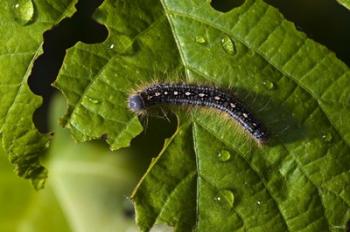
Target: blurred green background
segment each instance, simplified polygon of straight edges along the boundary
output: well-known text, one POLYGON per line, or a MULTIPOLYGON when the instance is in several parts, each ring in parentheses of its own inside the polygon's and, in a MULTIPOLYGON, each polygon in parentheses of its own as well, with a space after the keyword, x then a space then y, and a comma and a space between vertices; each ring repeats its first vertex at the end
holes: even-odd
POLYGON ((65 110, 65 102, 62 96, 56 95, 52 99, 51 105, 49 109, 50 123, 52 129, 55 133, 50 149, 43 159, 45 166, 49 171, 49 176, 45 189, 38 192, 34 190, 29 181, 21 179, 14 174, 11 166, 2 151, 0 158, 0 203, 1 207, 0 214, 0 231, 8 232, 13 231, 31 231, 35 232, 48 231, 79 231, 83 232, 94 231, 137 231, 133 220, 134 214, 132 204, 128 197, 145 171, 152 156, 156 154, 155 148, 161 147, 160 140, 156 146, 150 149, 148 145, 152 143, 147 138, 157 138, 154 132, 170 123, 161 119, 152 119, 150 123, 155 124, 156 130, 152 129, 147 132, 148 137, 142 135, 133 142, 132 148, 124 149, 117 152, 111 152, 103 141, 95 141, 83 144, 75 143, 67 130, 61 128, 58 124, 59 118, 65 110))
MULTIPOLYGON (((138 231, 133 221, 134 214, 131 202, 128 198, 153 157, 160 151, 164 139, 170 136, 177 126, 173 116, 171 122, 160 118, 150 118, 145 132, 134 140, 131 147, 117 152, 111 152, 103 141, 98 141, 82 144, 75 143, 69 134, 67 130, 60 128, 58 121, 65 111, 65 101, 50 85, 56 77, 63 60, 66 49, 72 46, 78 41, 89 43, 101 42, 106 38, 108 33, 105 27, 93 21, 90 16, 103 0, 93 0, 85 1, 81 0, 77 6, 78 12, 71 18, 63 20, 59 25, 45 34, 44 53, 35 63, 29 82, 31 89, 36 93, 44 97, 44 106, 35 112, 34 119, 37 126, 43 132, 54 131, 52 144, 43 161, 50 172, 45 190, 35 192, 29 181, 18 178, 14 173, 4 153, 0 150, 0 231, 8 232, 17 231, 29 232, 54 231, 75 231, 79 232, 100 231, 138 231)), ((304 31, 311 38, 323 44, 336 53, 339 58, 349 65, 350 61, 350 48, 348 44, 350 40, 350 13, 334 0, 265 0, 279 9, 286 18, 296 23, 298 29, 304 31)), ((212 5, 215 9, 225 12, 243 3, 245 0, 213 0, 212 5)), ((161 227, 154 230, 165 231, 170 229, 161 227)))

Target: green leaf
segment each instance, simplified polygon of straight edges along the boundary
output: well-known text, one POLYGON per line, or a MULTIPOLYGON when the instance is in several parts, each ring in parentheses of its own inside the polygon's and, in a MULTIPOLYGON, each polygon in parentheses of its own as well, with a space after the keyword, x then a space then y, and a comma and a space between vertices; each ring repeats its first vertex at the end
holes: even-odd
POLYGON ((127 97, 132 88, 136 88, 135 84, 154 79, 154 70, 171 70, 178 65, 178 56, 174 46, 171 32, 165 17, 159 4, 150 6, 149 2, 135 1, 127 4, 122 2, 114 3, 107 1, 100 7, 98 14, 101 23, 107 25, 110 33, 108 38, 103 44, 90 45, 79 43, 73 48, 68 51, 55 85, 67 97, 68 111, 62 122, 70 130, 77 141, 86 141, 103 137, 107 140, 113 150, 129 146, 130 140, 142 131, 142 127, 136 116, 127 109, 127 97), (170 52, 167 56, 161 57, 163 49, 170 52), (114 7, 120 7, 124 9, 121 13, 114 7), (160 46, 152 46, 156 39, 160 46))
POLYGON ((348 0, 337 0, 337 2, 344 6, 346 8, 350 10, 350 1, 348 0))
POLYGON ((153 82, 155 77, 159 81, 178 81, 182 78, 174 75, 180 70, 185 69, 183 81, 210 84, 221 87, 232 88, 267 128, 271 136, 270 142, 266 145, 259 146, 222 115, 199 110, 183 116, 180 109, 174 111, 178 114, 178 129, 166 144, 160 155, 153 162, 133 194, 137 212, 137 222, 142 231, 148 231, 156 223, 167 223, 179 231, 247 231, 344 231, 347 222, 350 218, 350 151, 349 68, 325 47, 309 39, 275 9, 261 0, 246 0, 244 4, 226 13, 218 12, 211 7, 209 1, 196 0, 130 1, 107 1, 100 8, 95 17, 109 28, 109 37, 103 44, 93 45, 80 44, 69 50, 56 84, 68 99, 68 111, 63 121, 78 141, 85 141, 105 136, 112 149, 128 146, 132 138, 141 132, 142 128, 135 115, 128 110, 126 102, 129 94, 139 85, 153 82))
MULTIPOLYGON (((34 191, 28 182, 13 175, 9 164, 5 160, 4 153, 0 149, 0 203, 1 207, 0 214, 0 231, 12 232, 19 231, 35 231, 39 232, 54 231, 60 232, 79 231, 120 231, 135 230, 136 227, 132 219, 125 216, 125 210, 131 210, 131 206, 127 205, 128 201, 125 196, 130 192, 137 179, 136 172, 133 172, 137 156, 125 152, 111 152, 105 147, 95 143, 83 144, 76 145, 66 131, 55 126, 56 132, 53 140, 51 149, 45 163, 50 171, 50 177, 44 190, 34 191)), ((64 103, 63 98, 55 98, 52 109, 54 109, 52 116, 56 115, 52 121, 57 124, 57 115, 62 113, 64 109, 64 103)))
POLYGON ((2 145, 11 162, 15 165, 17 174, 25 178, 32 179, 33 183, 36 188, 41 188, 46 177, 46 172, 39 162, 39 157, 43 150, 45 150, 48 144, 48 136, 40 133, 35 127, 32 121, 32 116, 35 110, 40 106, 42 101, 40 97, 33 94, 29 88, 27 81, 31 71, 34 62, 38 56, 42 53, 43 33, 66 17, 71 16, 75 10, 74 5, 77 1, 65 0, 57 2, 48 2, 44 0, 33 1, 29 0, 6 0, 1 3, 0 10, 1 17, 0 24, 1 43, 0 54, 0 91, 1 95, 0 120, 0 129, 2 145))
POLYGON ((197 177, 196 172, 196 159, 193 150, 192 136, 190 124, 189 123, 179 128, 176 132, 166 143, 162 152, 152 163, 141 182, 141 186, 137 190, 136 195, 133 196, 135 203, 137 215, 136 220, 141 229, 150 229, 155 222, 165 222, 172 226, 176 226, 179 231, 183 231, 190 230, 194 225, 196 221, 196 181, 197 177), (152 194, 155 189, 159 189, 158 190, 152 194))

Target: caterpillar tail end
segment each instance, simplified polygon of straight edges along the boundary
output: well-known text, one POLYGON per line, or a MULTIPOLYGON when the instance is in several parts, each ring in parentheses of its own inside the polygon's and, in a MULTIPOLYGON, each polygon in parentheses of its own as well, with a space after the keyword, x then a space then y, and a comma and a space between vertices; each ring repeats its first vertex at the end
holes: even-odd
POLYGON ((253 137, 257 140, 259 144, 264 145, 262 144, 267 144, 269 139, 269 137, 267 133, 263 130, 258 130, 253 133, 253 137))

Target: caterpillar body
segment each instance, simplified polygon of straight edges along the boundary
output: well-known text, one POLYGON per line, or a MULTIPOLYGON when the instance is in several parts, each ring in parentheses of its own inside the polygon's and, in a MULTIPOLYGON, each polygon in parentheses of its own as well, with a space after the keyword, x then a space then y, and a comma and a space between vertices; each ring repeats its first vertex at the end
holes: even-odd
POLYGON ((236 97, 224 90, 219 89, 215 87, 194 85, 190 84, 169 84, 165 83, 163 84, 154 84, 136 93, 129 96, 128 102, 128 106, 131 111, 138 113, 153 106, 160 105, 188 105, 214 108, 226 113, 235 120, 252 136, 260 143, 265 143, 268 138, 267 134, 264 128, 236 97))

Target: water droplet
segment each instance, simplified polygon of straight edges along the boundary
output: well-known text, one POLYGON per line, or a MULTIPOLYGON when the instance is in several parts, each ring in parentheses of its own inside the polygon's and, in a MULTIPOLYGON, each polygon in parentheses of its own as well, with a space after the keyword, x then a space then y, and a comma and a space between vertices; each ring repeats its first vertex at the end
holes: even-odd
POLYGON ((257 205, 260 206, 261 205, 261 201, 257 201, 257 205))
POLYGON ((327 142, 331 142, 333 138, 332 134, 329 132, 326 133, 322 135, 322 139, 327 142))
POLYGON ((231 55, 235 55, 236 53, 236 48, 234 43, 231 39, 230 37, 226 36, 223 38, 222 38, 221 42, 224 50, 227 54, 231 55))
POLYGON ((271 90, 275 88, 275 84, 272 82, 268 80, 264 80, 266 81, 263 81, 263 85, 264 85, 266 89, 271 90))
MULTIPOLYGON (((36 176, 36 178, 32 180, 32 183, 35 189, 38 190, 42 189, 44 188, 47 177, 47 170, 44 170, 40 172, 39 176, 36 176)), ((32 172, 36 172, 39 170, 35 169, 34 170, 30 170, 28 174, 31 175, 35 174, 32 172)), ((37 172, 36 174, 38 174, 37 172)))
POLYGON ((43 189, 45 187, 46 179, 44 178, 39 178, 41 179, 33 180, 32 182, 33 184, 35 189, 38 190, 43 189))
POLYGON ((231 209, 233 207, 235 198, 233 192, 229 190, 221 190, 219 194, 220 194, 225 201, 225 204, 226 202, 231 209))
POLYGON ((45 148, 48 149, 49 148, 51 143, 49 142, 51 141, 49 141, 45 143, 45 148))
POLYGON ((96 104, 100 103, 100 101, 96 99, 88 97, 87 98, 88 100, 93 103, 96 104))
POLYGON ((232 208, 234 204, 235 197, 232 191, 228 190, 220 190, 216 196, 214 198, 215 201, 218 202, 219 202, 229 207, 230 208, 232 208))
POLYGON ((219 152, 217 156, 218 156, 219 160, 223 162, 230 160, 231 156, 230 152, 226 150, 223 150, 219 152))
POLYGON ((115 47, 114 43, 113 45, 112 43, 109 48, 112 49, 115 47))
POLYGON ((195 42, 196 42, 200 44, 205 44, 206 43, 206 39, 202 36, 196 36, 195 38, 195 42))
POLYGON ((17 0, 14 5, 13 9, 13 13, 16 21, 20 24, 23 25, 27 25, 33 22, 34 16, 35 7, 32 1, 33 0, 17 0))

